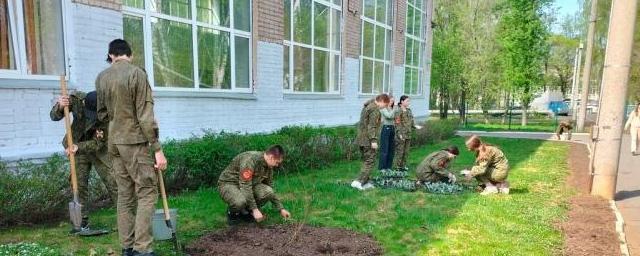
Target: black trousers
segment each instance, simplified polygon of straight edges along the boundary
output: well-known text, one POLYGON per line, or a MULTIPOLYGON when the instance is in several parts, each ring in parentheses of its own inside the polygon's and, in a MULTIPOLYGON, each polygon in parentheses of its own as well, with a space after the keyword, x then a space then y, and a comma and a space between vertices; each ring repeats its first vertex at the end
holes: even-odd
POLYGON ((381 130, 380 143, 380 150, 379 168, 380 170, 385 169, 391 169, 393 164, 395 143, 394 141, 395 133, 395 127, 392 125, 384 125, 381 130))

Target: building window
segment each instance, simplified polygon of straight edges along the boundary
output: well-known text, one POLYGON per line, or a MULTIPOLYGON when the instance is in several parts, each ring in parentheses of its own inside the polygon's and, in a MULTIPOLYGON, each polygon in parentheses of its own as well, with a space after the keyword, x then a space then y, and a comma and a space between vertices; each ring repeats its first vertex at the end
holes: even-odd
POLYGON ((342 19, 341 6, 341 0, 284 0, 285 13, 284 18, 285 37, 284 44, 284 91, 294 93, 298 92, 309 93, 339 93, 340 76, 341 24, 342 19))
POLYGON ((390 54, 392 34, 392 0, 363 0, 362 31, 362 41, 360 60, 361 65, 360 72, 360 92, 363 94, 375 94, 383 92, 389 92, 390 68, 391 64, 390 59, 390 54))
POLYGON ((63 6, 62 1, 14 0, 0 0, 0 76, 11 78, 29 77, 33 75, 46 76, 57 76, 66 74, 63 23, 63 6))
POLYGON ((134 54, 133 63, 146 68, 152 85, 156 88, 169 88, 173 90, 213 90, 251 92, 251 0, 124 0, 124 37, 131 45, 134 54))
POLYGON ((415 95, 420 95, 422 92, 422 85, 424 70, 424 53, 425 43, 424 22, 426 19, 426 14, 423 0, 409 0, 407 3, 406 28, 405 39, 405 63, 404 94, 415 95))

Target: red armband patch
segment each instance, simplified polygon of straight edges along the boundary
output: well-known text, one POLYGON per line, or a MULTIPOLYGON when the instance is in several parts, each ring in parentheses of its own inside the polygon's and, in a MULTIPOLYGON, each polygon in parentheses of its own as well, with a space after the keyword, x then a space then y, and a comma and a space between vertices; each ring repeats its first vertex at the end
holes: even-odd
POLYGON ((447 161, 443 159, 443 161, 442 159, 439 163, 439 166, 443 168, 446 167, 447 163, 447 161))
POLYGON ((401 122, 401 121, 400 117, 396 117, 395 119, 395 123, 398 124, 402 123, 401 122))
POLYGON ((241 171, 240 175, 243 180, 248 181, 252 179, 253 175, 253 170, 249 169, 245 169, 241 171))

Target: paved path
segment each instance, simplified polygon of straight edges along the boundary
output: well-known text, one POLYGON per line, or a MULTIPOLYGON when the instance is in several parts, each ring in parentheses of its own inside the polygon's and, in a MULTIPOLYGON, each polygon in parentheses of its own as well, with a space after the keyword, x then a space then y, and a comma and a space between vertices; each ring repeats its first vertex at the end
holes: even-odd
MULTIPOLYGON (((629 250, 632 256, 640 256, 640 156, 632 156, 629 146, 630 136, 625 133, 623 139, 619 164, 617 185, 616 204, 622 215, 625 223, 624 230, 629 250)), ((461 136, 468 136, 472 134, 488 137, 519 138, 549 140, 555 140, 555 135, 551 133, 537 132, 492 132, 470 131, 458 131, 457 134, 461 136)), ((572 142, 584 143, 588 145, 590 141, 588 134, 581 133, 572 135, 572 142)))
POLYGON ((624 219, 625 223, 624 229, 626 234, 626 238, 631 255, 640 255, 640 156, 632 156, 629 145, 630 143, 630 136, 625 134, 623 138, 619 163, 617 186, 616 203, 624 219))

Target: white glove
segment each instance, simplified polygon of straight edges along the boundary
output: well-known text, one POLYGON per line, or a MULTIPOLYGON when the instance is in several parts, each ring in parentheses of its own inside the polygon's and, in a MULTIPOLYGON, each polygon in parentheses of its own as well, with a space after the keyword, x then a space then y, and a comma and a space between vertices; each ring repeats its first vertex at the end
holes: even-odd
POLYGON ((457 180, 456 176, 454 174, 450 173, 448 173, 449 182, 451 183, 455 183, 457 180))
POLYGON ((469 175, 470 174, 470 170, 465 169, 460 172, 460 173, 465 176, 469 175))
POLYGON ((419 130, 423 128, 423 126, 419 125, 415 125, 414 127, 419 130))

